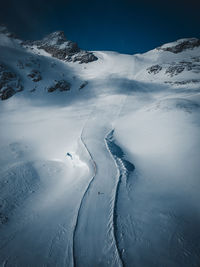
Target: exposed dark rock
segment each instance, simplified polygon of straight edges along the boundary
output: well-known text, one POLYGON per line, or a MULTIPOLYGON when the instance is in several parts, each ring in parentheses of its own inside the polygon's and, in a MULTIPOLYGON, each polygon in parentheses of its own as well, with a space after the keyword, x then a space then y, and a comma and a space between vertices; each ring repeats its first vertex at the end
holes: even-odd
POLYGON ((83 89, 86 85, 87 87, 88 81, 85 81, 80 85, 79 90, 83 89))
POLYGON ((54 57, 60 59, 60 60, 71 61, 73 62, 78 61, 81 63, 88 63, 94 61, 98 59, 97 57, 93 55, 93 53, 82 50, 79 48, 77 43, 71 41, 66 38, 63 31, 59 31, 52 33, 47 36, 40 41, 32 41, 34 42, 28 41, 26 41, 22 44, 26 46, 29 45, 29 46, 36 45, 39 49, 43 49, 54 57))
POLYGON ((6 71, 2 72, 1 76, 1 80, 6 81, 10 80, 11 79, 16 78, 16 74, 9 71, 6 71))
POLYGON ((170 66, 167 68, 165 73, 170 75, 172 77, 175 75, 177 75, 183 71, 184 71, 185 67, 182 65, 177 65, 173 66, 170 66))
POLYGON ((200 64, 187 61, 182 61, 180 62, 172 63, 172 65, 171 65, 167 68, 165 73, 170 75, 172 77, 175 75, 177 75, 185 70, 187 71, 191 71, 196 73, 200 73, 200 64))
POLYGON ((148 73, 150 74, 154 73, 152 74, 156 74, 159 73, 162 69, 163 68, 159 65, 154 65, 148 68, 147 69, 148 73))
POLYGON ((75 51, 76 49, 77 44, 74 43, 74 46, 71 46, 71 44, 68 48, 68 46, 64 48, 62 48, 54 46, 44 45, 46 46, 41 46, 38 48, 43 49, 54 57, 62 60, 65 60, 68 55, 72 55, 76 53, 75 51))
POLYGON ((161 65, 153 65, 148 68, 147 69, 148 73, 151 74, 156 74, 160 72, 163 68, 165 70, 165 74, 167 74, 171 77, 175 76, 183 72, 184 71, 190 71, 194 73, 200 73, 200 57, 191 57, 190 59, 184 60, 178 62, 174 62, 161 65))
POLYGON ((16 93, 14 89, 10 87, 9 87, 5 89, 4 88, 1 92, 1 96, 0 94, 1 98, 1 100, 5 100, 9 98, 15 94, 16 93))
POLYGON ((182 41, 176 45, 175 46, 167 47, 161 47, 157 48, 157 49, 165 51, 168 51, 174 53, 179 53, 187 49, 192 49, 196 47, 199 47, 200 45, 200 40, 196 38, 191 38, 189 39, 183 39, 183 41, 182 41))
POLYGON ((54 85, 49 87, 48 90, 48 92, 53 92, 57 90, 61 91, 59 92, 65 91, 69 91, 71 87, 71 84, 65 80, 61 80, 59 81, 55 81, 55 84, 54 85))
POLYGON ((93 62, 94 61, 98 60, 98 59, 93 53, 85 51, 83 51, 77 54, 73 57, 73 62, 79 61, 80 64, 85 63, 93 62))
POLYGON ((15 74, 11 72, 6 70, 7 71, 1 71, 0 74, 0 89, 1 89, 5 86, 10 82, 14 80, 15 78, 16 80, 16 76, 15 74))
POLYGON ((27 74, 29 75, 27 76, 31 78, 33 82, 37 82, 41 80, 42 78, 40 72, 37 70, 32 70, 31 73, 27 74))
POLYGON ((13 71, 9 70, 7 66, 1 63, 0 66, 0 98, 1 100, 5 100, 12 96, 17 92, 19 92, 23 90, 23 87, 21 83, 19 78, 17 76, 13 71))

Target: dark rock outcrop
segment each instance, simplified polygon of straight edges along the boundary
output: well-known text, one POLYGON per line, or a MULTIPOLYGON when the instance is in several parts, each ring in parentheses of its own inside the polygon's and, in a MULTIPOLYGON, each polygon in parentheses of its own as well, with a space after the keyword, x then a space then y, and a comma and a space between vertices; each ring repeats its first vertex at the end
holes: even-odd
POLYGON ((9 87, 7 87, 7 88, 2 90, 1 93, 1 100, 5 100, 13 96, 16 92, 13 88, 9 87))
POLYGON ((185 70, 187 71, 191 71, 195 73, 200 73, 200 64, 194 62, 186 61, 182 61, 178 62, 175 62, 173 63, 167 68, 165 73, 170 75, 172 77, 179 74, 185 70))
POLYGON ((23 90, 23 87, 20 80, 15 73, 8 68, 8 67, 1 63, 0 64, 0 98, 1 100, 5 100, 9 98, 14 95, 14 94, 23 90))
POLYGON ((28 74, 28 78, 29 76, 31 78, 33 82, 37 82, 41 80, 42 79, 41 74, 38 70, 33 70, 28 74))
POLYGON ((88 81, 85 81, 80 85, 79 90, 83 89, 84 87, 88 85, 88 81))
POLYGON ((72 60, 74 62, 79 61, 80 64, 85 63, 93 62, 94 61, 98 60, 98 59, 93 53, 85 51, 83 51, 79 53, 74 56, 72 60))
POLYGON ((46 37, 39 41, 32 41, 34 42, 27 41, 22 44, 31 46, 36 45, 39 49, 43 49, 54 57, 60 59, 60 60, 76 62, 77 61, 80 63, 88 63, 94 61, 98 59, 93 53, 86 51, 82 50, 79 48, 77 43, 71 41, 66 38, 63 31, 57 31, 46 36, 46 37))
POLYGON ((189 38, 187 39, 179 40, 177 45, 166 47, 160 47, 156 49, 160 50, 167 51, 174 53, 179 53, 183 51, 188 49, 192 49, 196 47, 199 47, 200 45, 200 39, 194 38, 189 38))
POLYGON ((175 75, 177 75, 182 72, 184 71, 185 67, 182 65, 171 65, 173 66, 169 66, 166 70, 165 73, 170 75, 172 77, 175 75))
POLYGON ((148 73, 150 74, 154 73, 152 74, 156 74, 159 73, 162 69, 163 68, 159 65, 154 65, 148 68, 147 69, 148 73))
POLYGON ((171 77, 176 76, 183 72, 184 71, 189 71, 191 72, 200 74, 200 58, 198 57, 192 57, 185 60, 175 62, 167 63, 159 65, 153 65, 146 69, 147 70, 149 74, 157 74, 162 70, 166 71, 164 73, 171 77))
POLYGON ((49 87, 48 86, 48 90, 47 88, 48 92, 53 92, 57 90, 61 91, 59 92, 65 91, 69 91, 71 87, 71 84, 65 80, 61 80, 59 81, 55 81, 55 84, 49 87))

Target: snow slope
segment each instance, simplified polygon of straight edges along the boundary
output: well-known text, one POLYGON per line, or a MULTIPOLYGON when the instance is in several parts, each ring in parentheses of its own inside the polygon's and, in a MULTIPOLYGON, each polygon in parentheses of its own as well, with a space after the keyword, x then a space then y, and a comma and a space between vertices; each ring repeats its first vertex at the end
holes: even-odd
MULTIPOLYGON (((199 166, 200 150, 199 134, 200 120, 199 46, 188 47, 179 53, 175 53, 158 48, 141 55, 125 55, 112 52, 101 51, 93 52, 98 60, 84 64, 59 60, 38 47, 24 46, 22 42, 8 35, 5 30, 0 33, 0 63, 7 68, 2 70, 0 78, 2 83, 1 92, 12 87, 14 91, 13 95, 0 102, 0 191, 0 266, 128 266, 149 267, 154 266, 185 267, 200 266, 200 210, 199 206, 200 170, 199 166), (24 87, 18 91, 17 82, 24 87), (3 74, 10 72, 16 75, 3 74)), ((174 47, 189 39, 184 39, 162 47, 174 47)))

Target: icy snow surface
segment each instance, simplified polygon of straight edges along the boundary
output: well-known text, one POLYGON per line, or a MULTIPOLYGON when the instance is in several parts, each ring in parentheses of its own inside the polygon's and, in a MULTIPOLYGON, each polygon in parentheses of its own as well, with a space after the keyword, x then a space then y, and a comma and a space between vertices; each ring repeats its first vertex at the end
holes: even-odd
MULTIPOLYGON (((13 41, 6 36, 1 35, 0 61, 16 73, 24 84, 24 90, 5 100, 0 102, 0 254, 0 266, 8 267, 73 266, 94 267, 98 266, 171 267, 200 267, 200 169, 199 165, 200 153, 200 140, 199 136, 200 124, 200 83, 175 86, 165 83, 166 77, 164 73, 150 75, 146 70, 149 66, 157 64, 167 64, 173 61, 190 58, 199 54, 199 48, 173 55, 168 52, 153 50, 142 55, 124 55, 112 52, 94 52, 99 60, 88 64, 67 63, 51 57, 38 49, 23 48, 17 40, 13 41), (66 79, 71 85, 71 90, 63 92, 57 91, 48 94, 47 88, 52 85, 52 81, 66 79), (35 83, 27 76, 33 68, 40 71, 42 79, 35 83)), ((184 73, 182 77, 197 78, 197 73, 184 73)))

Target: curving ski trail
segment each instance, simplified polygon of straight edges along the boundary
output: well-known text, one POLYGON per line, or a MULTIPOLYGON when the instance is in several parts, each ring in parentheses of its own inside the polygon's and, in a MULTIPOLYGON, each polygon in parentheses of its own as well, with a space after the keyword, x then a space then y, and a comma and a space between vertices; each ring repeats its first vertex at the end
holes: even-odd
POLYGON ((77 266, 76 262, 75 249, 75 236, 79 222, 80 212, 82 208, 84 200, 89 189, 96 175, 97 169, 96 164, 86 144, 83 139, 83 133, 84 127, 82 131, 80 137, 81 141, 90 157, 90 158, 92 162, 94 173, 87 186, 81 199, 80 205, 79 206, 78 211, 74 228, 73 235, 73 245, 72 249, 73 253, 73 266, 75 267, 77 266))
POLYGON ((73 236, 73 254, 74 266, 123 266, 117 248, 113 228, 113 204, 115 196, 116 182, 116 168, 112 160, 104 142, 100 142, 100 140, 105 141, 102 137, 103 132, 105 137, 105 128, 104 125, 96 130, 101 134, 93 139, 93 132, 90 137, 90 128, 86 136, 82 136, 82 140, 90 155, 93 161, 94 170, 94 174, 87 187, 82 198, 79 208, 73 236))

